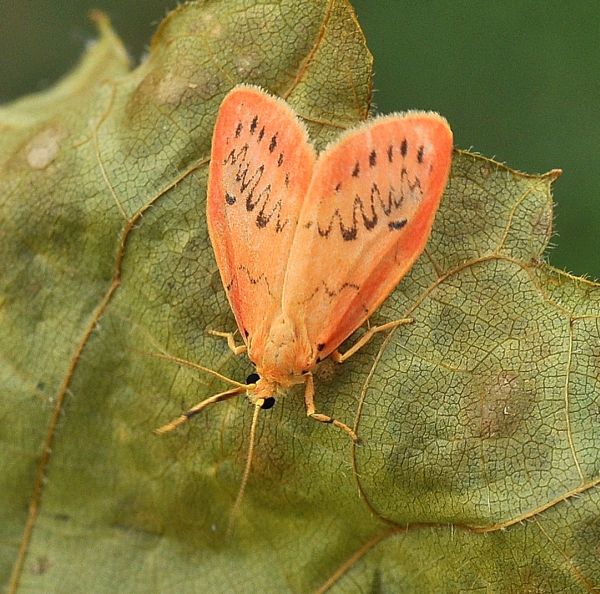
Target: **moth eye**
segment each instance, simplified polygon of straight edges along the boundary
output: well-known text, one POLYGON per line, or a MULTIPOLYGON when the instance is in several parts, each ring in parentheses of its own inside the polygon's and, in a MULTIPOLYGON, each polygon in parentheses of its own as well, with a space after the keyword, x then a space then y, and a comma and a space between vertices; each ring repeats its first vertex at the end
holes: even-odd
POLYGON ((257 383, 260 378, 259 374, 255 373, 251 373, 253 374, 248 375, 246 379, 246 384, 253 384, 257 383))
POLYGON ((275 404, 275 398, 273 397, 269 397, 265 398, 262 405, 261 404, 261 409, 266 410, 271 409, 275 404))

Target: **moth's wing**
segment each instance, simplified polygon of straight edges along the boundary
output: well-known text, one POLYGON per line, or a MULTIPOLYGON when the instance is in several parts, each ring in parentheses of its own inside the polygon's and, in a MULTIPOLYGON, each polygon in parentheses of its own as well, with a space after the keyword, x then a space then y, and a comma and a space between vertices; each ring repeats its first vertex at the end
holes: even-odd
POLYGON ((220 107, 213 134, 208 186, 207 209, 208 229, 222 281, 244 342, 252 345, 252 354, 259 357, 265 335, 274 317, 281 309, 281 298, 284 274, 302 203, 306 195, 315 161, 314 151, 308 140, 306 130, 286 103, 267 94, 257 87, 237 86, 225 97, 220 107))
POLYGON ((303 205, 286 274, 283 299, 284 309, 300 327, 305 326, 307 337, 321 360, 329 354, 370 316, 406 274, 425 247, 449 173, 452 149, 452 133, 446 121, 435 113, 410 112, 406 114, 381 117, 345 134, 318 157, 308 195, 303 205))

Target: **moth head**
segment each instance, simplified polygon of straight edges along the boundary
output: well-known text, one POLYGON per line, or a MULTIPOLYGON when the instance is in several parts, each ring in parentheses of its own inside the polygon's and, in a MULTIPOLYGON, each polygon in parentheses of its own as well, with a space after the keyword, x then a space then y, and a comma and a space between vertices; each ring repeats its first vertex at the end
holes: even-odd
POLYGON ((247 394, 250 403, 257 405, 262 409, 267 410, 273 407, 278 396, 281 390, 281 385, 275 381, 264 377, 256 373, 252 373, 245 379, 248 385, 247 394))
MULTIPOLYGON (((255 402, 260 405, 260 409, 267 410, 271 408, 275 405, 275 396, 264 396, 255 402), (263 402, 259 404, 260 400, 263 402)), ((247 376, 246 380, 246 384, 256 386, 260 379, 260 375, 255 372, 247 376)))

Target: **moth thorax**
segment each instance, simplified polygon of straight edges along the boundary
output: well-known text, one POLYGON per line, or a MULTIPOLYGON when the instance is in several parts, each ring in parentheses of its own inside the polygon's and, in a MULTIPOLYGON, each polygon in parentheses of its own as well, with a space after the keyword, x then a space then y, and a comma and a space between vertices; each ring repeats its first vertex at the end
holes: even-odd
POLYGON ((299 382, 298 378, 306 371, 312 367, 312 350, 304 333, 284 314, 280 314, 273 322, 269 330, 261 360, 256 362, 261 377, 269 378, 275 382, 284 386, 292 385, 299 382))

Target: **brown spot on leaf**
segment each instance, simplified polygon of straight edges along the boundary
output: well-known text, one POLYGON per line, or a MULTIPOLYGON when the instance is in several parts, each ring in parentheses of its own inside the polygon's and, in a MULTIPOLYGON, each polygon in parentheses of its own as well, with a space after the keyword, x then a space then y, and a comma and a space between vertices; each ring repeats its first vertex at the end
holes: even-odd
POLYGON ((485 162, 481 164, 480 169, 480 175, 485 179, 489 177, 492 173, 493 171, 493 167, 491 163, 485 162))
POLYGON ((46 573, 50 569, 51 563, 48 557, 44 555, 40 555, 42 556, 37 556, 35 560, 31 564, 30 570, 33 575, 42 575, 46 573))
POLYGON ((496 370, 477 379, 474 392, 475 402, 470 414, 475 422, 474 431, 481 439, 490 439, 508 437, 514 434, 519 428, 531 407, 534 396, 534 391, 517 372, 510 370, 496 370))

